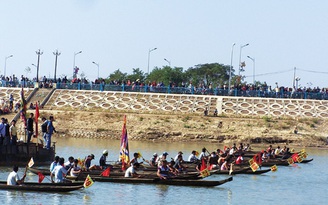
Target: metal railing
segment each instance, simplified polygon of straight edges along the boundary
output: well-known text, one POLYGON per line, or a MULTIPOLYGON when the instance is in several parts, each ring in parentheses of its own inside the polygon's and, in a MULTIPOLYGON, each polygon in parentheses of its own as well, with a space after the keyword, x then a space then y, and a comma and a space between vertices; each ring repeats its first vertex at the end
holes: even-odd
MULTIPOLYGON (((274 91, 264 90, 243 90, 235 88, 236 89, 230 89, 230 93, 227 89, 211 88, 213 89, 206 88, 188 87, 184 87, 156 86, 154 87, 146 85, 135 85, 131 86, 125 85, 100 84, 84 83, 56 83, 56 89, 84 90, 110 91, 131 92, 156 93, 179 94, 202 95, 228 96, 233 97, 251 97, 272 98, 309 99, 324 100, 328 100, 328 91, 324 92, 309 92, 305 91, 299 92, 286 91, 281 88, 278 92, 274 91)), ((21 82, 8 82, 2 81, 1 86, 4 87, 18 87, 22 86, 21 82)), ((34 87, 34 82, 26 82, 24 87, 34 87)))

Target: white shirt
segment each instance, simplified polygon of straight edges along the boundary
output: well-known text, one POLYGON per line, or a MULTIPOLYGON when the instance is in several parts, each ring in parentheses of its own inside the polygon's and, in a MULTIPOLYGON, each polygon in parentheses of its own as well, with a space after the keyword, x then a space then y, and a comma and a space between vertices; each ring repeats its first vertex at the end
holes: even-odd
POLYGON ((198 158, 193 154, 191 154, 188 159, 188 161, 193 162, 199 161, 198 160, 198 158))
POLYGON ((12 171, 8 176, 7 181, 7 185, 17 185, 17 181, 21 179, 19 178, 18 174, 14 171, 12 171))
POLYGON ((132 177, 134 173, 135 175, 136 173, 136 172, 133 166, 131 166, 126 170, 125 175, 125 177, 132 177))
POLYGON ((76 166, 78 167, 72 167, 72 169, 70 171, 70 175, 73 176, 78 176, 78 175, 73 173, 74 171, 78 171, 81 170, 80 166, 76 166))
POLYGON ((64 181, 64 176, 62 175, 66 174, 65 175, 67 174, 67 170, 62 166, 60 165, 58 165, 53 169, 52 174, 54 174, 55 178, 55 183, 60 183, 64 181))
POLYGON ((229 155, 233 155, 234 153, 234 148, 231 148, 229 152, 229 155))
POLYGON ((200 157, 199 155, 199 159, 203 159, 201 158, 206 157, 206 153, 205 152, 201 152, 200 157))

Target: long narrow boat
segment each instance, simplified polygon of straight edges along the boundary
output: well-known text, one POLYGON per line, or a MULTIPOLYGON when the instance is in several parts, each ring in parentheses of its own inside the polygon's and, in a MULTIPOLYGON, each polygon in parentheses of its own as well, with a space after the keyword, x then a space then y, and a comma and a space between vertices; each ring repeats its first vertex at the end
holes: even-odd
POLYGON ((68 184, 70 183, 66 184, 46 183, 25 183, 21 185, 7 185, 6 182, 2 181, 0 183, 0 190, 19 190, 28 191, 47 192, 68 192, 76 190, 83 188, 83 184, 74 184, 76 183, 68 184))
POLYGON ((175 185, 178 186, 190 186, 205 187, 209 187, 218 186, 231 181, 234 179, 230 177, 226 179, 218 181, 198 180, 186 180, 176 179, 162 180, 158 178, 153 179, 145 178, 127 178, 123 177, 121 178, 101 177, 95 177, 94 180, 100 182, 105 182, 122 183, 141 184, 139 183, 152 184, 175 185))
POLYGON ((267 169, 252 171, 251 168, 243 168, 245 169, 233 170, 230 174, 230 170, 216 170, 218 171, 213 173, 215 174, 236 175, 242 174, 257 175, 258 175, 272 171, 270 170, 272 169, 267 169))
MULTIPOLYGON (((178 175, 174 176, 173 175, 174 179, 187 180, 197 180, 202 179, 202 178, 198 172, 193 172, 191 173, 182 173, 178 175)), ((79 176, 66 176, 66 180, 67 179, 74 181, 84 181, 88 174, 81 173, 79 176)), ((153 179, 158 177, 156 172, 138 172, 142 177, 143 178, 153 179)), ((114 178, 120 178, 124 177, 124 175, 123 173, 111 172, 109 177, 114 178)), ((91 175, 89 174, 92 179, 95 179, 101 177, 100 175, 91 175)), ((108 177, 103 177, 106 178, 108 177)))
MULTIPOLYGON (((48 169, 43 168, 39 168, 27 167, 28 171, 29 171, 35 174, 42 173, 44 175, 50 175, 50 170, 48 169)), ((92 170, 88 171, 84 171, 81 173, 88 175, 88 174, 91 175, 99 175, 105 170, 92 170)), ((119 175, 119 173, 121 174, 124 172, 117 172, 119 175)))

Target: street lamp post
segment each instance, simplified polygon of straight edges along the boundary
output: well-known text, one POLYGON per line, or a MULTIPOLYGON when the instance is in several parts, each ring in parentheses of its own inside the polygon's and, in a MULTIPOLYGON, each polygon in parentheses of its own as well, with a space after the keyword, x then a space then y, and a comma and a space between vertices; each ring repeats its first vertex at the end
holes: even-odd
POLYGON ((240 48, 239 64, 239 71, 238 75, 240 76, 241 68, 241 63, 242 49, 250 44, 248 42, 247 44, 241 45, 240 48))
POLYGON ((296 83, 296 92, 298 89, 298 82, 302 79, 300 77, 296 77, 295 79, 296 83))
POLYGON ((165 58, 164 57, 164 61, 166 61, 169 65, 171 68, 171 62, 165 58))
POLYGON ((13 55, 12 55, 5 57, 5 61, 4 70, 4 77, 6 77, 6 63, 7 59, 13 57, 13 55))
POLYGON ((37 70, 36 82, 39 82, 39 69, 40 57, 43 53, 43 51, 39 51, 41 50, 39 48, 36 52, 37 56, 38 55, 37 70))
POLYGON ((99 63, 97 63, 93 61, 92 63, 96 65, 98 69, 98 72, 97 79, 99 79, 99 63))
POLYGON ((229 85, 228 90, 229 94, 230 93, 231 85, 232 69, 233 55, 233 51, 235 44, 236 43, 233 43, 231 49, 231 59, 229 73, 229 80, 228 87, 229 85))
POLYGON ((255 58, 249 57, 251 56, 246 56, 253 61, 253 83, 255 86, 255 58))
POLYGON ((150 53, 158 48, 152 48, 154 49, 149 49, 148 56, 148 62, 147 73, 149 76, 149 71, 150 57, 150 53))
POLYGON ((55 56, 55 67, 54 78, 54 82, 57 83, 56 76, 57 64, 57 60, 58 56, 62 53, 58 52, 58 50, 57 50, 54 52, 53 53, 55 56))
POLYGON ((81 51, 77 52, 74 53, 73 66, 73 78, 74 80, 75 72, 75 59, 76 55, 80 54, 81 53, 83 52, 81 51))

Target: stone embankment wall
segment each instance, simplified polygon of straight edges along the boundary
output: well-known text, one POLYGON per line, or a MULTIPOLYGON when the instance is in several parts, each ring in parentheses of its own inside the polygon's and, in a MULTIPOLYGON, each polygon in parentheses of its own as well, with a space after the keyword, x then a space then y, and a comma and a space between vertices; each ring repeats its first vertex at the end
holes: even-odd
POLYGON ((203 114, 207 107, 209 115, 213 115, 215 109, 217 109, 219 115, 252 116, 292 117, 307 117, 328 118, 328 101, 293 99, 255 98, 230 97, 222 96, 198 95, 182 95, 168 94, 150 93, 128 92, 96 91, 74 90, 56 90, 51 97, 45 107, 45 109, 60 109, 70 108, 82 110, 94 109, 115 110, 122 110, 135 112, 160 113, 173 113, 171 114, 188 113, 203 114))

